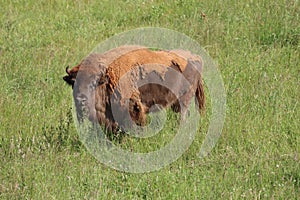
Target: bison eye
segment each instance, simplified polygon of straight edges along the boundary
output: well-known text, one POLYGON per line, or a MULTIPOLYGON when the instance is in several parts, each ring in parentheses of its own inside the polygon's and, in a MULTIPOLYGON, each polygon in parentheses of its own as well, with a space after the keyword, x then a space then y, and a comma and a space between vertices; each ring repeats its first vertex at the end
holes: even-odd
POLYGON ((138 105, 136 103, 134 106, 134 111, 139 112, 140 112, 140 109, 138 105))
POLYGON ((102 76, 98 82, 98 85, 102 85, 103 84, 108 83, 108 77, 104 76, 102 76))

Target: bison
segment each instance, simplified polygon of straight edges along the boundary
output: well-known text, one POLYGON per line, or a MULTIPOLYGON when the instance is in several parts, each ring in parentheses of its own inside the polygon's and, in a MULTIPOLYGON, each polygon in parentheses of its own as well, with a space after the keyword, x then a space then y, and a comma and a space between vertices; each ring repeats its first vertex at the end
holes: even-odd
MULTIPOLYGON (((187 51, 180 50, 164 51, 153 51, 141 46, 122 46, 101 54, 94 53, 85 58, 81 63, 70 70, 66 69, 67 75, 63 79, 73 87, 73 92, 76 108, 81 107, 84 105, 87 109, 89 120, 98 122, 112 132, 116 132, 119 130, 126 130, 128 123, 143 126, 147 124, 147 113, 157 110, 157 105, 164 108, 170 107, 176 112, 185 113, 190 102, 193 96, 196 97, 199 110, 204 110, 205 106, 205 102, 204 87, 201 75, 202 66, 202 62, 201 58, 187 51)), ((82 116, 78 111, 78 117, 82 116)))

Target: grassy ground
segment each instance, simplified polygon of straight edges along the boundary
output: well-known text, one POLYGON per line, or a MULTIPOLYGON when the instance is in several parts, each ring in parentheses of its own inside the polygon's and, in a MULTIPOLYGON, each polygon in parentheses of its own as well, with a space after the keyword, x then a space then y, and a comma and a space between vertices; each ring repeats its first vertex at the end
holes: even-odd
MULTIPOLYGON (((296 0, 280 1, 242 1, 238 3, 232 0, 218 1, 136 1, 37 1, 0 1, 0 114, 0 199, 102 199, 106 198, 119 199, 288 199, 300 199, 300 140, 299 121, 300 77, 300 2, 296 0), (89 154, 78 138, 71 114, 72 100, 71 89, 64 84, 62 80, 67 65, 75 65, 100 42, 115 34, 135 28, 146 26, 155 26, 169 28, 183 33, 198 41, 218 64, 225 83, 227 95, 227 116, 221 138, 210 156, 200 160, 197 156, 209 119, 204 119, 202 127, 189 150, 174 163, 157 172, 141 174, 133 174, 118 172, 101 164, 89 154)), ((164 144, 163 136, 157 143, 164 144)), ((152 147, 145 147, 148 151, 152 147)))

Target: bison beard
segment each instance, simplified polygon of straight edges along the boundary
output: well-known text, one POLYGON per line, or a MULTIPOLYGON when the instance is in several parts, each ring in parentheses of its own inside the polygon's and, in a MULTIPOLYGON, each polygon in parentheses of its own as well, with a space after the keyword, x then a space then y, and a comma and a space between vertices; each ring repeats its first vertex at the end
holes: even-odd
MULTIPOLYGON (((116 133, 121 127, 122 131, 127 126, 124 120, 128 114, 134 123, 141 126, 146 124, 147 114, 157 104, 165 108, 170 107, 176 112, 185 113, 188 106, 194 94, 196 97, 199 110, 204 110, 205 101, 204 88, 200 72, 202 68, 202 62, 200 58, 186 51, 179 50, 171 51, 152 51, 140 46, 122 46, 102 54, 92 54, 85 59, 77 66, 70 70, 66 69, 67 75, 63 79, 74 88, 75 81, 78 81, 78 87, 73 89, 73 94, 76 105, 81 105, 83 101, 88 109, 88 116, 91 121, 96 121, 105 126, 108 130, 116 133), (95 97, 82 97, 91 82, 95 85, 95 97), (143 85, 136 84, 145 80, 157 82, 162 84, 156 84, 152 83, 143 85), (118 116, 114 116, 112 107, 117 108, 118 116), (177 96, 172 92, 177 91, 177 96), (164 87, 165 83, 170 87, 164 87), (184 81, 188 83, 184 85, 184 81)), ((79 120, 82 116, 77 112, 79 120)))

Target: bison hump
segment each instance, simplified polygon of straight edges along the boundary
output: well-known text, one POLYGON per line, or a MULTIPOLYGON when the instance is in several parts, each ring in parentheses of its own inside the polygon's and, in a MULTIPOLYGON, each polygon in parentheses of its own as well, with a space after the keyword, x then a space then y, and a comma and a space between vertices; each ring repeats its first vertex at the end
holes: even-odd
POLYGON ((154 70, 156 65, 168 67, 172 67, 182 72, 185 68, 187 64, 187 60, 180 56, 175 53, 166 51, 152 51, 148 49, 138 49, 125 54, 121 56, 117 59, 112 62, 108 67, 106 75, 110 78, 110 81, 113 87, 115 87, 122 76, 126 73, 130 71, 134 68, 138 66, 146 65, 150 65, 154 70))

